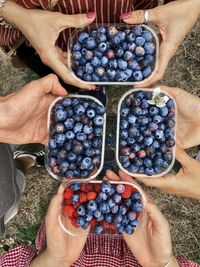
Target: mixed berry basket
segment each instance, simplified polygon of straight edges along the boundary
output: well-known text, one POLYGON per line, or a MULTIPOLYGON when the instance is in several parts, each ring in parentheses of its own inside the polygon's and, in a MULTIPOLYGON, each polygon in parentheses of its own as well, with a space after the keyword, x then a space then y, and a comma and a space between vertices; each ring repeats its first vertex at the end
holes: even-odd
POLYGON ((46 148, 46 157, 45 159, 46 167, 51 176, 58 180, 63 180, 63 178, 72 179, 83 179, 87 180, 94 179, 101 172, 104 162, 105 130, 106 132, 106 116, 105 109, 99 100, 93 97, 82 95, 69 95, 68 97, 58 98, 53 102, 49 109, 48 118, 49 145, 46 148))
POLYGON ((168 93, 157 88, 158 89, 134 89, 129 91, 122 96, 118 105, 117 139, 116 146, 116 158, 118 165, 122 171, 131 176, 153 177, 162 176, 169 172, 173 167, 175 160, 176 120, 177 112, 176 103, 173 97, 168 93))
POLYGON ((158 66, 159 54, 159 43, 157 35, 153 29, 146 25, 134 25, 118 24, 114 25, 106 24, 99 28, 94 23, 82 29, 76 29, 73 33, 68 44, 68 66, 71 71, 74 78, 79 79, 88 84, 119 84, 123 83, 129 85, 136 84, 141 84, 152 78, 156 71, 158 66))
POLYGON ((66 233, 76 236, 85 235, 89 233, 92 234, 108 234, 117 235, 125 233, 131 235, 144 223, 146 214, 145 213, 146 197, 143 191, 138 185, 124 181, 97 181, 95 180, 87 182, 83 181, 71 180, 73 181, 68 181, 65 187, 64 197, 62 209, 59 218, 59 224, 66 233))

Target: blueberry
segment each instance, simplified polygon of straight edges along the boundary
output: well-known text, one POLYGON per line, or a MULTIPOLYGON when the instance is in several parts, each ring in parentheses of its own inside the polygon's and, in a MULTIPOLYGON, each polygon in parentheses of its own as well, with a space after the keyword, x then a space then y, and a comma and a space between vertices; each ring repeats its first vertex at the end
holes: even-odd
POLYGON ((149 112, 150 116, 154 116, 158 114, 159 113, 159 109, 155 106, 151 106, 149 110, 149 112))
POLYGON ((165 106, 161 108, 160 107, 159 113, 162 117, 166 117, 167 116, 169 111, 167 107, 165 106))
POLYGON ((131 145, 135 143, 135 139, 132 137, 128 137, 127 140, 126 140, 128 145, 131 145))
POLYGON ((79 51, 77 51, 73 53, 73 56, 74 60, 79 61, 81 60, 82 56, 81 52, 79 51))
POLYGON ((144 143, 146 146, 150 146, 153 142, 153 139, 150 135, 149 137, 145 137, 144 139, 144 143))
POLYGON ((105 216, 105 218, 106 222, 111 223, 113 222, 113 214, 111 213, 107 213, 105 216))
POLYGON ((68 118, 64 123, 66 129, 73 129, 75 124, 74 120, 72 118, 68 118))
POLYGON ((99 206, 99 208, 100 212, 104 214, 105 213, 109 213, 110 211, 110 209, 108 203, 104 201, 105 202, 101 202, 99 206))
POLYGON ((131 173, 136 173, 138 171, 138 167, 132 164, 132 166, 131 164, 128 168, 128 171, 131 173))
POLYGON ((101 43, 99 43, 98 48, 99 51, 103 53, 107 50, 107 46, 105 42, 101 43))
POLYGON ((143 46, 145 42, 145 41, 144 37, 140 36, 138 37, 136 37, 135 42, 136 45, 139 46, 143 46))
POLYGON ((155 137, 158 139, 162 139, 160 138, 164 137, 164 132, 161 130, 156 130, 155 133, 155 137))
POLYGON ((56 140, 52 139, 49 140, 49 145, 50 149, 55 149, 57 147, 57 143, 56 140))
POLYGON ((145 55, 145 58, 149 64, 153 64, 155 60, 154 56, 150 55, 145 55))
POLYGON ((175 136, 175 132, 174 129, 170 128, 165 130, 165 134, 166 138, 173 138, 175 136))
POLYGON ((104 53, 101 53, 98 49, 94 49, 96 50, 93 50, 93 55, 99 58, 99 59, 102 58, 103 54, 104 53))
POLYGON ((166 127, 173 128, 175 125, 175 121, 172 119, 168 119, 165 121, 166 127))
POLYGON ((112 214, 116 214, 118 212, 119 208, 120 207, 116 205, 112 208, 111 209, 112 214))
POLYGON ((143 75, 141 71, 134 71, 133 73, 133 77, 135 81, 141 81, 143 79, 143 75))
POLYGON ((152 122, 151 121, 148 125, 149 130, 152 132, 156 131, 158 129, 158 125, 156 123, 152 122))
POLYGON ((135 49, 135 53, 137 57, 141 57, 145 55, 145 49, 141 46, 137 46, 135 49))
POLYGON ((128 108, 122 108, 120 111, 121 116, 124 118, 126 118, 130 111, 130 109, 128 108))
POLYGON ((79 36, 79 41, 81 44, 85 42, 89 37, 88 33, 84 32, 82 32, 79 36))
POLYGON ((71 200, 73 204, 77 203, 79 200, 79 195, 78 194, 74 194, 74 196, 73 194, 71 200))
POLYGON ((117 224, 122 222, 122 218, 123 219, 121 214, 117 213, 118 214, 114 215, 114 223, 117 224))
POLYGON ((87 109, 86 113, 89 118, 94 118, 96 114, 94 109, 89 109, 91 108, 87 109))
POLYGON ((120 124, 120 128, 123 129, 127 129, 129 125, 128 121, 126 120, 121 120, 120 124))
POLYGON ((126 69, 128 65, 126 61, 120 58, 120 59, 117 60, 117 64, 119 69, 124 70, 126 69))
POLYGON ((67 117, 67 112, 63 110, 59 110, 55 112, 55 121, 59 122, 64 121, 67 117))
POLYGON ((103 231, 103 226, 101 224, 97 224, 96 226, 95 224, 94 230, 93 230, 95 234, 101 234, 103 231))
POLYGON ((151 67, 149 66, 145 68, 144 67, 142 74, 144 75, 142 76, 146 78, 149 77, 151 75, 152 71, 151 67))
POLYGON ((132 76, 133 72, 131 69, 129 69, 128 67, 125 71, 126 74, 129 80, 132 76))
POLYGON ((141 36, 142 32, 142 27, 138 25, 137 24, 134 28, 134 32, 136 36, 141 36))
POLYGON ((147 30, 144 30, 141 35, 145 40, 145 41, 149 41, 147 42, 152 41, 152 39, 153 37, 151 32, 147 30))
POLYGON ((81 169, 85 169, 88 170, 88 169, 92 164, 92 159, 89 157, 87 157, 83 159, 81 163, 81 169))
POLYGON ((88 74, 93 74, 94 72, 94 68, 90 62, 88 62, 85 66, 85 72, 88 74))
POLYGON ((76 106, 74 110, 76 114, 80 116, 84 114, 86 109, 83 105, 80 104, 76 106))
POLYGON ((84 133, 78 133, 76 134, 76 138, 79 142, 80 141, 84 142, 87 138, 87 135, 84 133))
POLYGON ((129 51, 126 51, 123 55, 123 59, 127 61, 133 59, 133 53, 129 51))
POLYGON ((130 128, 128 134, 129 132, 130 137, 137 137, 139 135, 139 131, 136 127, 132 127, 130 128))
POLYGON ((150 55, 154 53, 155 49, 155 44, 151 42, 146 42, 144 45, 144 49, 146 54, 150 54, 150 55))
POLYGON ((133 115, 131 114, 130 113, 127 117, 127 119, 128 123, 133 124, 135 124, 137 118, 133 115))
POLYGON ((79 77, 81 79, 85 78, 84 77, 84 72, 82 68, 82 67, 78 69, 77 69, 76 73, 77 77, 79 77))
POLYGON ((112 59, 110 60, 109 61, 109 67, 112 69, 117 69, 117 60, 116 59, 112 59))
POLYGON ((159 144, 158 140, 154 140, 152 144, 152 146, 156 149, 160 147, 160 142, 159 144))
POLYGON ((102 33, 98 33, 96 37, 97 44, 98 43, 102 43, 107 41, 107 39, 106 35, 102 33))
POLYGON ((166 140, 166 145, 169 147, 171 147, 175 146, 175 140, 172 138, 170 138, 166 140))
POLYGON ((106 70, 102 67, 97 67, 95 70, 95 74, 100 77, 102 77, 104 75, 105 71, 106 70))
POLYGON ((163 163, 163 159, 162 158, 158 158, 154 160, 154 164, 156 167, 160 167, 163 163))
POLYGON ((83 133, 88 134, 92 133, 93 131, 93 127, 89 125, 85 125, 83 128, 83 133))
POLYGON ((117 34, 120 39, 121 42, 125 40, 126 35, 124 31, 118 31, 118 33, 117 34))
POLYGON ((173 158, 173 156, 172 152, 169 151, 163 154, 163 159, 167 162, 171 162, 173 158))
POLYGON ((110 38, 111 45, 112 44, 114 46, 118 46, 119 45, 121 41, 119 36, 116 34, 114 35, 110 38))
POLYGON ((108 77, 112 80, 114 79, 116 75, 116 71, 112 69, 108 69, 107 72, 108 77))
MULTIPOLYGON (((139 107, 134 107, 136 108, 132 109, 132 113, 137 116, 140 116, 142 113, 142 109, 139 107)), ((145 119, 145 121, 146 121, 146 120, 145 119)))
POLYGON ((141 212, 143 209, 143 205, 141 201, 142 200, 137 200, 136 203, 135 202, 133 206, 132 206, 134 211, 137 212, 141 212))
POLYGON ((90 74, 86 73, 84 75, 84 80, 90 82, 88 81, 92 81, 92 76, 90 74))
POLYGON ((149 158, 144 158, 144 159, 143 163, 144 161, 144 166, 148 168, 148 167, 152 167, 153 165, 153 163, 151 159, 149 158))
POLYGON ((86 213, 86 211, 84 205, 80 205, 76 210, 77 212, 80 216, 84 216, 86 213))
POLYGON ((76 42, 73 47, 73 51, 80 51, 82 47, 82 45, 78 42, 76 42))
POLYGON ((86 48, 91 49, 91 50, 95 48, 96 48, 97 45, 94 37, 90 37, 86 40, 85 44, 86 48))
POLYGON ((99 115, 96 115, 93 120, 94 124, 94 125, 99 126, 103 125, 104 121, 103 116, 99 115))
POLYGON ((108 62, 109 62, 108 58, 105 56, 104 55, 101 59, 101 66, 104 68, 108 66, 108 62))
POLYGON ((93 57, 93 52, 89 50, 87 50, 85 54, 85 58, 87 61, 91 61, 91 60, 93 57))
POLYGON ((128 67, 131 69, 136 71, 141 70, 141 68, 136 60, 132 60, 128 61, 128 67))
POLYGON ((107 182, 105 182, 103 181, 101 185, 101 191, 105 193, 109 193, 111 189, 111 184, 107 182))
POLYGON ((141 101, 141 105, 140 105, 142 109, 146 109, 150 106, 149 105, 146 99, 142 99, 141 101))
POLYGON ((147 122, 149 122, 147 117, 143 116, 139 116, 137 120, 137 123, 140 125, 145 125, 149 123, 147 122))
POLYGON ((159 115, 155 115, 153 118, 153 122, 157 124, 163 121, 162 117, 159 115))
POLYGON ((126 37, 125 37, 127 42, 129 43, 133 43, 135 40, 135 34, 132 32, 128 34, 127 33, 126 37))
POLYGON ((101 214, 100 210, 96 209, 94 212, 94 217, 97 218, 101 217, 102 214, 101 214))
POLYGON ((115 56, 118 58, 121 58, 123 56, 124 52, 125 51, 121 48, 117 48, 115 52, 115 56))
POLYGON ((162 172, 166 171, 168 168, 169 167, 168 163, 164 161, 160 168, 162 172))
POLYGON ((135 51, 136 45, 136 44, 132 42, 133 43, 128 43, 127 46, 127 50, 133 53, 135 51))
POLYGON ((166 104, 166 106, 170 109, 174 108, 174 101, 171 99, 170 98, 166 104))
POLYGON ((97 208, 97 204, 95 200, 90 200, 87 205, 87 209, 90 211, 95 211, 97 208))
POLYGON ((104 220, 104 216, 102 215, 98 218, 97 219, 98 223, 99 222, 104 220))
POLYGON ((116 193, 112 196, 112 197, 116 204, 120 203, 122 198, 120 194, 116 193))
POLYGON ((61 134, 58 134, 54 135, 54 139, 56 143, 61 145, 64 144, 65 140, 66 142, 66 138, 65 134, 59 133, 61 134))
POLYGON ((125 72, 118 70, 117 70, 115 78, 116 78, 116 81, 121 82, 126 82, 128 80, 128 76, 125 72))
POLYGON ((161 153, 165 153, 167 150, 167 148, 166 144, 161 144, 159 150, 161 153))
POLYGON ((69 169, 69 163, 66 161, 62 161, 60 164, 60 169, 62 173, 66 173, 69 169))
POLYGON ((101 65, 101 61, 98 57, 94 56, 91 61, 92 66, 95 67, 95 68, 100 66, 101 65))

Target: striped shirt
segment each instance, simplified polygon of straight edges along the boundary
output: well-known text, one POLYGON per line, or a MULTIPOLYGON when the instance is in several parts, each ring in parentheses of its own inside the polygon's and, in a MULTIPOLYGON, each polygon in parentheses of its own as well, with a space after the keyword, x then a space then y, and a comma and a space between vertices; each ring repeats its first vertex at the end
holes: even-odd
MULTIPOLYGON (((155 7, 158 3, 158 0, 16 0, 17 3, 27 9, 41 8, 45 10, 49 10, 54 11, 61 12, 64 14, 76 14, 81 13, 96 12, 96 23, 111 22, 111 23, 120 22, 120 18, 121 14, 138 9, 147 9, 155 7)), ((8 47, 13 47, 21 38, 22 40, 23 35, 20 31, 14 28, 6 28, 0 24, 0 45, 8 47)), ((60 35, 58 40, 58 44, 62 50, 66 50, 67 44, 68 39, 71 34, 71 28, 69 31, 68 29, 63 31, 60 35)), ((171 0, 167 0, 168 2, 171 0)))

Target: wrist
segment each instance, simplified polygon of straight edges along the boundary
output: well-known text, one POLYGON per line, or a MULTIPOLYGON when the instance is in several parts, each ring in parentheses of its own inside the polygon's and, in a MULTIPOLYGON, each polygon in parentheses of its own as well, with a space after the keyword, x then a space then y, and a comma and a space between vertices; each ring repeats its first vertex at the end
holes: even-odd
POLYGON ((46 249, 44 252, 39 255, 31 262, 30 267, 70 267, 71 265, 72 264, 65 261, 60 260, 56 258, 46 249))
POLYGON ((163 267, 179 267, 179 264, 177 260, 173 255, 172 258, 169 263, 168 263, 163 267))

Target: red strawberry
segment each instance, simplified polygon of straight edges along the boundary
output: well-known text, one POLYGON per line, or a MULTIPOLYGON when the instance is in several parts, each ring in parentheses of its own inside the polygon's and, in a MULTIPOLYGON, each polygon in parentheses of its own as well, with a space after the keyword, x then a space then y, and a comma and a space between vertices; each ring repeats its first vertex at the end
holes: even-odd
POLYGON ((73 218, 77 218, 76 219, 80 216, 79 215, 76 210, 73 212, 73 218))
POLYGON ((110 227, 110 223, 106 222, 107 221, 102 221, 101 224, 102 225, 104 229, 109 229, 110 227))
POLYGON ((73 194, 73 193, 72 189, 68 187, 68 189, 67 187, 63 195, 65 199, 71 199, 71 198, 73 194))
POLYGON ((130 198, 133 190, 132 191, 133 187, 130 185, 125 185, 125 191, 121 194, 122 198, 125 198, 126 199, 130 198))
POLYGON ((94 191, 98 193, 99 192, 100 192, 101 185, 98 183, 97 183, 93 185, 94 189, 94 191))
POLYGON ((87 193, 91 191, 93 191, 93 185, 91 184, 82 183, 81 186, 81 191, 87 193))
POLYGON ((87 195, 84 193, 80 193, 79 198, 80 203, 87 202, 87 195))
POLYGON ((78 228, 80 226, 78 226, 75 218, 73 218, 71 219, 71 223, 74 227, 78 228))
POLYGON ((78 206, 79 208, 80 203, 74 203, 73 206, 76 210, 78 206))
POLYGON ((72 204, 71 199, 66 199, 65 202, 66 205, 71 205, 72 204))
POLYGON ((63 209, 63 213, 69 217, 70 219, 73 215, 74 210, 75 211, 74 207, 69 205, 66 205, 63 209))
POLYGON ((90 226, 93 227, 97 224, 97 221, 94 217, 90 222, 90 226))
POLYGON ((92 200, 96 199, 97 195, 97 193, 93 191, 87 193, 87 198, 88 200, 92 200))

